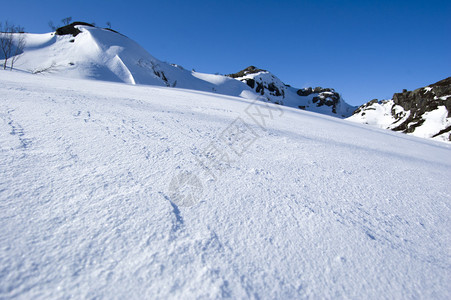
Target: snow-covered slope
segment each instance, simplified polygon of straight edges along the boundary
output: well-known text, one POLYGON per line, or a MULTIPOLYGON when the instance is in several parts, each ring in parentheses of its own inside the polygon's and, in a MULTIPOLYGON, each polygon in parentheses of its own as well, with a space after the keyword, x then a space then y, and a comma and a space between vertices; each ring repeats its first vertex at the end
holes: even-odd
POLYGON ((0 70, 0 299, 120 298, 134 299, 241 298, 261 299, 316 298, 405 298, 450 299, 451 258, 449 252, 451 245, 451 147, 445 144, 361 125, 330 117, 262 102, 190 90, 40 76, 0 70))
POLYGON ((420 137, 436 139, 440 141, 451 142, 451 77, 443 80, 429 86, 411 91, 405 91, 394 94, 393 99, 380 101, 376 99, 364 104, 358 108, 348 120, 359 123, 372 125, 381 128, 394 130, 420 137))
POLYGON ((183 88, 217 93, 232 96, 238 96, 248 99, 256 99, 335 116, 341 118, 350 116, 356 108, 349 105, 336 93, 321 93, 317 92, 310 95, 302 96, 298 93, 298 89, 288 87, 273 75, 265 71, 258 74, 247 74, 242 78, 233 78, 229 76, 207 74, 188 71, 181 67, 160 61, 151 55, 135 42, 120 34, 105 29, 81 25, 69 25, 58 35, 54 33, 42 34, 26 34, 26 49, 16 64, 16 68, 36 74, 54 74, 72 78, 95 79, 135 84, 156 85, 183 88), (251 78, 257 82, 255 86, 249 86, 251 78), (271 87, 281 91, 284 95, 275 93, 271 87))
POLYGON ((134 41, 120 34, 104 29, 94 27, 75 25, 81 32, 75 36, 71 34, 58 35, 54 33, 42 34, 26 34, 26 49, 17 64, 17 68, 35 73, 55 74, 72 78, 95 79, 133 84, 145 84, 167 86, 191 87, 197 89, 211 90, 213 86, 206 82, 196 79, 190 72, 162 62, 152 56, 134 41), (173 77, 179 79, 178 82, 168 79, 173 77))

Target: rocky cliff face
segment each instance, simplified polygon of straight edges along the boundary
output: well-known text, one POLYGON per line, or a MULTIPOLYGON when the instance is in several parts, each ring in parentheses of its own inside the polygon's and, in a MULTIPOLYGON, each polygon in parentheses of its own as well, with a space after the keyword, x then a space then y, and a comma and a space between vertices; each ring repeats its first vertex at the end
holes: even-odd
MULTIPOLYGON (((422 125, 426 120, 422 117, 426 112, 430 112, 438 109, 439 106, 445 106, 448 113, 446 117, 451 118, 451 77, 448 78, 424 88, 417 89, 413 91, 409 91, 405 90, 401 93, 395 93, 393 97, 394 104, 403 107, 405 111, 410 111, 410 116, 404 122, 394 129, 400 131, 408 133, 414 132, 415 128, 422 125)), ((446 129, 451 130, 451 126, 446 129)))
POLYGON ((324 105, 332 108, 332 112, 336 113, 336 109, 338 104, 340 100, 340 96, 334 89, 330 88, 325 88, 317 87, 313 88, 309 87, 309 88, 300 89, 297 91, 297 95, 302 96, 308 96, 314 94, 312 101, 314 103, 319 107, 324 105))
POLYGON ((423 137, 432 138, 437 138, 438 140, 451 141, 451 76, 445 79, 431 85, 411 91, 404 90, 402 93, 394 93, 393 99, 383 101, 373 100, 359 107, 348 120, 373 125, 383 128, 423 137))
POLYGON ((251 66, 241 71, 233 74, 226 75, 232 78, 239 80, 245 83, 256 93, 266 98, 267 101, 274 103, 311 111, 319 112, 340 117, 346 117, 351 116, 356 107, 351 106, 344 101, 339 94, 332 88, 313 87, 298 89, 290 86, 284 83, 278 78, 269 72, 265 70, 251 66))

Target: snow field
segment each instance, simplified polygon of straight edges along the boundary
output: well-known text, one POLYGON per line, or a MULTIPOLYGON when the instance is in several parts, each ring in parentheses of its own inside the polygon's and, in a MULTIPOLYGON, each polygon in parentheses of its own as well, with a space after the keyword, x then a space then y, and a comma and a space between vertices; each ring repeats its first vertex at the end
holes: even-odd
POLYGON ((216 94, 189 90, 70 79, 0 71, 0 265, 0 298, 227 298, 450 298, 450 203, 451 149, 449 145, 421 139, 303 111, 216 94), (188 206, 180 202, 184 194, 174 194, 173 179, 187 172, 199 180, 202 188, 188 191, 197 196, 188 206), (213 144, 219 152, 209 151, 213 144))

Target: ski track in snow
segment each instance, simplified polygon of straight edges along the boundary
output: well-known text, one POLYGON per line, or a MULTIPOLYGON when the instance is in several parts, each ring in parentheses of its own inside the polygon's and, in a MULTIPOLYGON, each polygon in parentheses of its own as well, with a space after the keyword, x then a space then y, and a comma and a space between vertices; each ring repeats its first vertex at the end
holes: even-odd
POLYGON ((0 242, 0 298, 209 298, 451 298, 450 210, 451 146, 286 108, 262 127, 244 112, 251 102, 242 99, 184 90, 65 79, 0 72, 0 242), (222 134, 238 117, 259 136, 239 157, 226 150, 235 159, 214 170, 217 177, 214 181, 196 160, 211 143, 224 145, 222 134), (194 172, 204 188, 193 207, 178 206, 168 191, 171 178, 183 171, 194 172))

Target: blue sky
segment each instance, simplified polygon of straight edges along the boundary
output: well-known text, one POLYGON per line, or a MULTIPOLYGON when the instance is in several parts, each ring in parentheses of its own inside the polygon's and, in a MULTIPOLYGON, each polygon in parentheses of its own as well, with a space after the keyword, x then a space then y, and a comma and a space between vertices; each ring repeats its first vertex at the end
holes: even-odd
POLYGON ((94 22, 99 26, 104 26, 109 21, 114 29, 135 40, 158 59, 181 65, 186 68, 202 72, 226 74, 236 72, 250 65, 269 70, 286 83, 296 87, 316 86, 333 87, 351 104, 357 105, 375 98, 381 99, 390 98, 394 92, 421 87, 451 76, 451 1, 384 1, 282 1, 261 0, 257 1, 236 0, 220 1, 105 1, 44 1, 10 1, 0 12, 0 20, 6 20, 25 27, 28 32, 42 33, 50 31, 47 24, 51 20, 55 23, 69 15, 75 20, 94 22))

